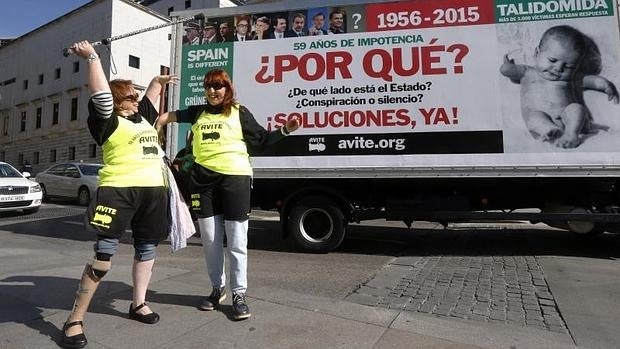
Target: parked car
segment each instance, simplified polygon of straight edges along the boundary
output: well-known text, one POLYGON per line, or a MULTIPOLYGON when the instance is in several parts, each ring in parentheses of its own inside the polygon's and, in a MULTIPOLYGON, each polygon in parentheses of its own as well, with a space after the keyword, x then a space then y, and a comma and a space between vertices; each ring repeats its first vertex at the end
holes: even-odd
POLYGON ((40 183, 43 193, 43 198, 64 198, 75 199, 79 205, 88 205, 92 195, 96 192, 98 184, 98 172, 104 165, 92 163, 69 162, 56 164, 41 172, 36 177, 36 181, 40 183))
POLYGON ((28 173, 21 173, 8 163, 0 162, 0 211, 8 211, 23 210, 24 213, 35 213, 40 207, 42 199, 42 190, 39 184, 34 181, 27 178, 28 173))

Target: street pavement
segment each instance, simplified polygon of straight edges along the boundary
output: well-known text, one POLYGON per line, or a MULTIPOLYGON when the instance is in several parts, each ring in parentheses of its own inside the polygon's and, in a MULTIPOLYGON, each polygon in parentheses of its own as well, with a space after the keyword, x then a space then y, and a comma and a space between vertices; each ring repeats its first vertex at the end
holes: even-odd
MULTIPOLYGON (((171 255, 167 243, 158 247, 158 258, 147 298, 152 308, 161 315, 161 321, 154 325, 145 325, 126 318, 131 296, 131 269, 133 250, 130 244, 122 244, 118 254, 113 258, 113 266, 100 285, 85 321, 85 331, 91 348, 482 348, 615 348, 617 335, 612 329, 620 318, 617 310, 620 299, 609 296, 620 284, 617 259, 612 255, 601 263, 584 263, 580 255, 560 258, 525 256, 465 256, 448 253, 444 255, 376 257, 374 270, 355 270, 349 266, 350 275, 339 269, 333 274, 326 267, 325 280, 333 284, 345 279, 346 292, 319 292, 322 280, 314 280, 315 285, 294 289, 251 278, 267 273, 260 268, 250 275, 249 303, 253 316, 245 321, 233 321, 229 296, 219 311, 201 312, 196 307, 209 290, 199 238, 192 237, 188 248, 171 255), (600 287, 601 273, 605 273, 606 283, 600 287)), ((22 216, 1 216, 0 222, 0 349, 29 348, 59 348, 62 324, 67 317, 84 263, 92 257, 92 238, 81 231, 78 218, 84 208, 50 206, 34 219, 22 216), (53 218, 54 229, 39 229, 53 218)), ((304 253, 277 254, 288 269, 294 268, 295 258, 301 266, 304 253)), ((250 260, 257 264, 267 254, 250 243, 250 260)), ((271 218, 259 213, 253 216, 251 227, 271 218)), ((331 255, 307 255, 309 259, 329 260, 331 255)), ((273 272, 270 278, 287 277, 284 269, 273 272)), ((344 249, 350 248, 360 241, 351 241, 344 249)), ((618 245, 616 238, 608 238, 610 243, 618 245)))

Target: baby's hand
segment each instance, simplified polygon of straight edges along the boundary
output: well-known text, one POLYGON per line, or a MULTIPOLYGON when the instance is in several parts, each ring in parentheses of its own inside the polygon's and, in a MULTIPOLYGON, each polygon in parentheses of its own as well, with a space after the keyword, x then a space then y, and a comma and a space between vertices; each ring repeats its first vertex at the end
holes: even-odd
POLYGON ((620 97, 618 92, 614 84, 610 82, 608 82, 604 91, 608 96, 608 100, 614 102, 612 103, 618 104, 620 100, 620 97))

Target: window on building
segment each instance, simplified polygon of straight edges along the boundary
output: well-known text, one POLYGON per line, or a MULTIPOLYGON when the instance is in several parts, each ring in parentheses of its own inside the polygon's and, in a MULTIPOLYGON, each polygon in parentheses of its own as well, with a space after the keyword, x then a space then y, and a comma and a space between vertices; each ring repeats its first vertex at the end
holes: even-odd
POLYGON ((187 9, 191 7, 191 0, 185 0, 185 9, 187 9))
POLYGON ((6 158, 6 154, 5 151, 0 151, 0 161, 4 161, 2 162, 6 161, 5 156, 6 158))
POLYGON ((21 167, 24 163, 24 157, 23 153, 19 153, 18 156, 18 166, 20 166, 21 167))
POLYGON ((9 123, 9 118, 8 116, 4 116, 3 121, 3 135, 6 136, 8 135, 9 123))
POLYGON ((41 128, 42 112, 42 107, 37 107, 36 110, 36 129, 37 129, 41 128))
MULTIPOLYGON (((163 101, 165 110, 167 110, 168 106, 168 94, 170 91, 170 89, 166 88, 164 88, 164 96, 163 101)), ((170 70, 169 67, 162 65, 160 65, 160 74, 165 75, 166 75, 170 74, 170 70)))
POLYGON ((80 69, 79 62, 80 61, 74 61, 73 64, 73 72, 75 73, 79 72, 79 67, 80 69))
POLYGON ((57 125, 59 122, 59 103, 55 103, 53 104, 52 123, 53 125, 57 125))
POLYGON ((24 132, 26 129, 27 118, 27 114, 26 111, 22 111, 21 113, 20 122, 20 132, 24 132))
POLYGON ((40 74, 38 77, 38 84, 40 85, 44 83, 44 74, 40 74))
POLYGON ((57 154, 56 149, 51 149, 50 152, 50 162, 56 162, 57 160, 57 154))
POLYGON ((35 164, 39 164, 40 160, 40 154, 38 151, 33 153, 33 163, 35 164))
POLYGON ((70 120, 72 121, 77 120, 78 116, 78 98, 76 97, 71 99, 71 109, 70 120))
POLYGON ((134 68, 139 69, 140 67, 140 58, 130 55, 129 56, 129 66, 134 68))
POLYGON ((175 11, 174 10, 174 7, 169 7, 167 11, 168 16, 170 16, 171 12, 175 11))
POLYGON ((60 79, 61 75, 61 68, 59 67, 55 69, 55 73, 54 75, 55 79, 60 79))
POLYGON ((94 158, 97 157, 97 145, 95 144, 90 144, 89 147, 89 156, 90 158, 94 158))
POLYGON ((4 86, 9 85, 16 82, 16 78, 11 78, 6 80, 5 80, 1 82, 0 81, 0 86, 4 86))
POLYGON ((23 80, 23 89, 26 90, 28 89, 28 80, 23 80))
POLYGON ((68 150, 68 159, 71 160, 75 160, 76 152, 76 147, 74 146, 70 146, 68 150))

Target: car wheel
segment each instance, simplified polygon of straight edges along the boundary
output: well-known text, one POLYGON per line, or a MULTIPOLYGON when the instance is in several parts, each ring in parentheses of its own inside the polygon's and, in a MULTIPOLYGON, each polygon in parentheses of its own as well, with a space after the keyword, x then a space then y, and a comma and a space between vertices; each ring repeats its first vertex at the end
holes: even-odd
POLYGON ((47 194, 46 188, 44 184, 40 184, 41 189, 42 193, 42 201, 46 201, 45 202, 49 201, 49 197, 48 199, 47 194))
POLYGON ((79 190, 77 200, 78 200, 78 204, 82 206, 87 206, 90 202, 90 193, 87 187, 81 187, 79 190))

